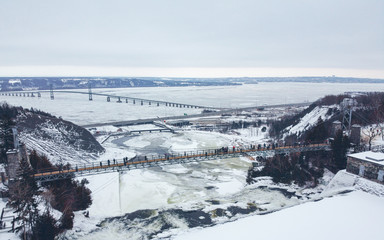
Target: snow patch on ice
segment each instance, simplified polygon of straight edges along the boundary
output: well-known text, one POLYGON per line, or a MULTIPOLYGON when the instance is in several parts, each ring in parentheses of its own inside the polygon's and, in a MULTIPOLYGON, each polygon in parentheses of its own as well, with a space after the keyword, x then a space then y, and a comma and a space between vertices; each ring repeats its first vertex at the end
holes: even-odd
POLYGON ((216 187, 216 191, 221 195, 226 195, 233 194, 238 192, 244 187, 244 183, 236 179, 231 179, 231 181, 219 182, 213 185, 216 187))
POLYGON ((132 212, 141 209, 155 209, 165 207, 168 203, 169 198, 176 188, 172 185, 163 180, 156 175, 148 171, 144 170, 137 170, 135 171, 131 171, 121 175, 121 188, 120 186, 121 192, 120 194, 121 198, 121 208, 124 213, 128 212, 132 212))

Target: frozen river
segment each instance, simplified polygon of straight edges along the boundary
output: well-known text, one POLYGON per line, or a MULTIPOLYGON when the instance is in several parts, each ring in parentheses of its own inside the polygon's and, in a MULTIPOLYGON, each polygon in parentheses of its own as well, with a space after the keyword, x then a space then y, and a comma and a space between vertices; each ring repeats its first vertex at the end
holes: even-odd
MULTIPOLYGON (((94 89, 93 92, 115 95, 131 97, 175 102, 213 107, 232 108, 238 108, 262 105, 267 105, 304 102, 309 101, 314 101, 321 97, 331 94, 338 94, 350 91, 384 91, 384 84, 373 84, 351 83, 346 84, 336 83, 262 83, 257 84, 236 86, 198 87, 180 87, 146 88, 102 89, 94 89)), ((55 100, 50 100, 49 92, 42 93, 42 98, 32 98, 0 96, 0 101, 6 101, 11 104, 17 106, 22 106, 26 108, 36 108, 56 115, 80 125, 103 122, 110 122, 148 118, 200 113, 200 109, 177 108, 161 106, 149 105, 140 106, 139 104, 134 105, 131 103, 116 103, 115 100, 107 102, 106 97, 98 96, 94 96, 94 101, 88 101, 88 95, 76 94, 55 93, 55 100)))

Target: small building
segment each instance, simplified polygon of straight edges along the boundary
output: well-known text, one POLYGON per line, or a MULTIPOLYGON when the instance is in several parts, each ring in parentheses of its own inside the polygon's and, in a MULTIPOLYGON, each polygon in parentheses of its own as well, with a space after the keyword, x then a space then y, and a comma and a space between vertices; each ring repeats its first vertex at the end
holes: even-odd
POLYGON ((352 125, 351 129, 350 140, 353 144, 358 145, 360 145, 361 135, 361 129, 360 125, 355 124, 353 125, 352 125))
POLYGON ((351 154, 347 156, 347 166, 346 170, 351 173, 364 177, 364 178, 384 184, 384 153, 378 152, 366 151, 368 152, 363 152, 351 154))

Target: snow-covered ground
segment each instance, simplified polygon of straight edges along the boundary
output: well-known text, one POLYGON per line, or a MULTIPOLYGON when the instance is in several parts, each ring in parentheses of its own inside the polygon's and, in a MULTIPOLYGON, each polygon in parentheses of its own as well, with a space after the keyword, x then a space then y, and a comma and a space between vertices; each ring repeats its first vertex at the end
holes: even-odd
POLYGON ((379 240, 383 239, 382 226, 382 221, 384 210, 384 185, 373 182, 345 172, 341 170, 332 180, 324 191, 318 196, 326 198, 320 201, 310 201, 291 208, 287 208, 267 215, 256 215, 228 223, 217 225, 213 227, 201 229, 193 229, 174 238, 178 240, 201 239, 210 239, 214 238, 223 239, 268 239, 272 240, 277 239, 342 239, 355 240, 366 239, 379 240), (353 191, 335 196, 334 194, 348 191, 353 191))
POLYGON ((236 239, 262 239, 275 240, 288 239, 305 240, 310 239, 314 240, 335 239, 359 240, 364 239, 379 240, 383 239, 382 224, 382 213, 384 213, 384 199, 361 191, 358 191, 343 195, 340 195, 322 200, 318 202, 309 202, 292 208, 286 209, 266 215, 257 215, 241 219, 234 222, 219 225, 209 228, 194 230, 174 238, 178 240, 213 239, 229 240, 236 239))

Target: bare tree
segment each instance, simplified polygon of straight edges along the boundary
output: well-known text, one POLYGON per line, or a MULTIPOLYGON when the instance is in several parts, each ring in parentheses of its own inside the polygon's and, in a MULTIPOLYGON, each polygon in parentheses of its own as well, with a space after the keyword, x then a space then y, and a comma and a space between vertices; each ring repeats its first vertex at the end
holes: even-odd
POLYGON ((384 99, 383 94, 375 93, 371 95, 372 99, 372 105, 374 112, 373 111, 374 117, 374 124, 371 125, 365 128, 363 128, 362 132, 368 139, 369 150, 371 150, 372 146, 372 142, 377 136, 381 135, 383 139, 384 119, 384 99))
POLYGON ((368 139, 369 150, 371 150, 372 146, 372 142, 375 138, 381 134, 382 134, 381 129, 382 131, 382 128, 380 124, 374 124, 374 126, 368 127, 363 129, 362 132, 368 139))

